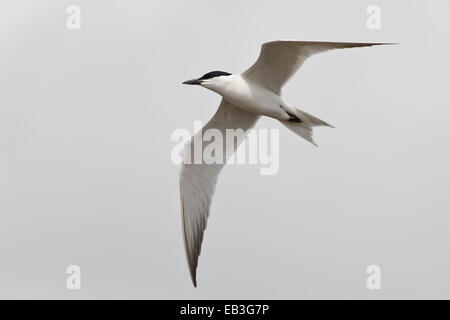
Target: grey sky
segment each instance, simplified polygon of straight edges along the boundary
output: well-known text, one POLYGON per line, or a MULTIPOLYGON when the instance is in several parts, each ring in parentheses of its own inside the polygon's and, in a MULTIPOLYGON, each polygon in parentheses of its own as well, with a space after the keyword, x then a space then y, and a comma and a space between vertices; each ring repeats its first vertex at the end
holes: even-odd
POLYGON ((449 88, 448 1, 244 1, 43 1, 5 0, 0 3, 0 254, 0 298, 292 298, 450 298, 449 137, 449 88), (221 98, 204 89, 181 86, 181 82, 215 69, 238 73, 256 61, 261 43, 277 39, 382 42, 402 42, 399 46, 336 51, 311 58, 283 91, 288 102, 335 125, 338 129, 317 129, 315 136, 320 148, 315 148, 268 118, 259 122, 257 128, 280 128, 280 172, 274 176, 260 176, 258 166, 234 166, 225 168, 219 181, 198 267, 198 289, 192 289, 183 251, 178 188, 178 168, 170 161, 171 134, 177 127, 192 130, 194 120, 208 121, 216 109, 221 98), (70 291, 65 286, 67 265, 78 264, 82 271, 82 291, 70 291), (374 263, 382 268, 382 291, 366 290, 366 267, 374 263), (366 8, 373 3, 382 8, 382 30, 376 31, 366 29, 366 8), (82 30, 66 30, 66 8, 70 3, 81 6, 82 30))

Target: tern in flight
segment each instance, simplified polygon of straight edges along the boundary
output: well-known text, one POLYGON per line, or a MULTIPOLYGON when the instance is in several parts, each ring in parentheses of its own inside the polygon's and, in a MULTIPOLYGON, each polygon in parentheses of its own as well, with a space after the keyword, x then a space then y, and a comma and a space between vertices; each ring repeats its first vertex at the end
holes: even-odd
MULTIPOLYGON (((199 85, 215 92, 223 97, 216 113, 203 129, 195 134, 185 146, 185 152, 180 174, 180 189, 182 222, 185 250, 191 278, 194 286, 197 287, 196 272, 204 231, 206 227, 213 195, 219 174, 225 162, 209 164, 193 162, 185 157, 187 153, 191 156, 192 152, 186 152, 194 149, 195 142, 203 141, 202 146, 203 151, 207 146, 203 140, 202 133, 209 129, 219 130, 224 138, 226 129, 240 129, 246 132, 254 126, 260 116, 267 116, 278 120, 289 129, 299 136, 316 145, 312 137, 312 129, 316 126, 332 126, 322 120, 295 107, 288 103, 282 98, 281 89, 309 57, 315 54, 334 49, 362 47, 385 44, 383 43, 354 43, 332 42, 288 41, 271 41, 263 44, 258 59, 250 68, 239 74, 231 74, 227 72, 217 71, 210 72, 199 78, 183 82, 189 85, 199 85)), ((233 150, 224 150, 227 157, 235 151, 242 139, 231 144, 233 150)), ((223 148, 227 149, 226 143, 223 141, 223 148)))

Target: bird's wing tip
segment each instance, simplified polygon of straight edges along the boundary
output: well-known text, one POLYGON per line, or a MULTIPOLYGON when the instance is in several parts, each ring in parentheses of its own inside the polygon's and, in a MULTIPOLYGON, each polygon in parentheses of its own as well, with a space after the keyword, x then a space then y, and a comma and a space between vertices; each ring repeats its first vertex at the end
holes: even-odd
POLYGON ((380 46, 384 45, 382 46, 387 45, 399 45, 402 43, 394 42, 385 42, 381 43, 368 43, 367 46, 380 46))
POLYGON ((196 270, 195 269, 191 271, 191 277, 192 283, 195 289, 196 288, 197 288, 196 270))
POLYGON ((193 266, 192 261, 188 260, 190 274, 192 283, 195 289, 197 286, 196 269, 197 268, 193 266))

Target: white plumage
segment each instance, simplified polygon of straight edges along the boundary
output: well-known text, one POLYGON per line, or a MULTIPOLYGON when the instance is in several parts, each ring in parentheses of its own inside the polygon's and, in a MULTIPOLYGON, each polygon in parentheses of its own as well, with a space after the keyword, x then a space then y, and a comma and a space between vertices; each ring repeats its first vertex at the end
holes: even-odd
MULTIPOLYGON (((221 95, 223 99, 215 115, 205 126, 201 132, 196 133, 186 145, 185 153, 180 175, 180 190, 183 231, 186 255, 193 284, 197 287, 196 272, 204 231, 206 227, 213 195, 219 174, 224 165, 223 163, 208 164, 202 163, 196 164, 188 157, 193 155, 194 143, 202 141, 202 133, 208 129, 218 129, 225 138, 225 129, 242 129, 246 131, 254 126, 260 116, 268 116, 278 120, 293 132, 315 145, 312 136, 312 128, 316 126, 331 126, 325 122, 305 112, 293 107, 282 99, 281 94, 282 87, 296 72, 310 56, 332 49, 362 47, 379 45, 383 43, 351 43, 329 42, 274 41, 263 44, 257 61, 248 69, 240 74, 230 74, 223 72, 211 72, 198 79, 186 81, 185 84, 197 84, 209 89, 221 95)), ((237 147, 241 141, 237 141, 233 146, 234 150, 223 153, 229 156, 237 147)), ((208 146, 203 141, 203 150, 208 146)))

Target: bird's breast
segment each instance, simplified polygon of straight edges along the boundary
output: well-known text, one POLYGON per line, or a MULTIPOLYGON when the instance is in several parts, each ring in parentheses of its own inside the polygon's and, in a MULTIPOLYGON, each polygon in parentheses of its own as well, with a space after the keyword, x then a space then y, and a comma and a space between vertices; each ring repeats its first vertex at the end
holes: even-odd
POLYGON ((229 85, 222 94, 225 99, 237 106, 247 111, 258 114, 271 116, 278 111, 281 100, 279 96, 269 90, 247 82, 243 80, 229 85))

